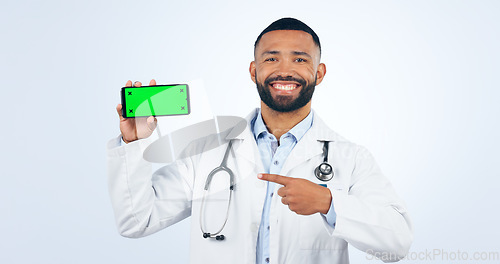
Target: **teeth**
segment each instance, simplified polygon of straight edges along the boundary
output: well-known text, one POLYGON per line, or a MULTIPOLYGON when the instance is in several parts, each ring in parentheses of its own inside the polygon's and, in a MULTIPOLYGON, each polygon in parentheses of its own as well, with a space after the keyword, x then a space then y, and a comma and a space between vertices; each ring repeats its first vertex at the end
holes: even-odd
POLYGON ((274 84, 273 87, 280 90, 293 90, 297 88, 297 85, 293 84, 289 84, 285 85, 281 84, 274 84))

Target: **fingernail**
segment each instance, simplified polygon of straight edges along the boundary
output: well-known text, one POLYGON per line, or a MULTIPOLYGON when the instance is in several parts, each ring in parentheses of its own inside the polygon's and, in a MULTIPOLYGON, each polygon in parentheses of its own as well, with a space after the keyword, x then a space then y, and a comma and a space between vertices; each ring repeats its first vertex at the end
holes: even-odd
POLYGON ((263 175, 263 174, 260 173, 256 176, 260 179, 262 179, 263 175))

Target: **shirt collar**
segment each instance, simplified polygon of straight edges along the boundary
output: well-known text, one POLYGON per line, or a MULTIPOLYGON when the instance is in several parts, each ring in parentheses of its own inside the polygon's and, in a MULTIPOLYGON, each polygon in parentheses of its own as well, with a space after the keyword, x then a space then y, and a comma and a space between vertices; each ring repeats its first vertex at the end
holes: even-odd
POLYGON ((300 122, 289 131, 299 142, 301 139, 305 134, 311 127, 313 123, 313 115, 314 117, 313 111, 309 111, 311 112, 300 122))
MULTIPOLYGON (((302 138, 312 125, 313 121, 313 111, 310 112, 304 119, 291 129, 287 132, 293 135, 298 142, 302 138)), ((263 133, 269 133, 265 125, 261 114, 261 110, 259 109, 257 114, 252 123, 252 130, 255 140, 263 133)))
POLYGON ((267 127, 266 127, 262 118, 261 111, 260 109, 259 109, 256 116, 253 121, 252 124, 252 131, 255 139, 257 139, 258 138, 260 134, 265 133, 263 134, 268 133, 267 127))

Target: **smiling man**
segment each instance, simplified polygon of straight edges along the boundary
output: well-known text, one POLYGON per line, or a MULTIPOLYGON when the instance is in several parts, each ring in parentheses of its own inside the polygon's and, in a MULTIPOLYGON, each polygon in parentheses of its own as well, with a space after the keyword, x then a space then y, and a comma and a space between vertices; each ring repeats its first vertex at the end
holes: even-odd
MULTIPOLYGON (((321 46, 318 37, 311 28, 297 19, 284 18, 274 22, 257 37, 254 50, 255 60, 250 63, 250 76, 256 84, 261 100, 261 108, 254 111, 247 117, 247 127, 240 135, 226 135, 227 144, 215 149, 206 149, 206 142, 218 140, 215 136, 191 145, 192 156, 175 162, 153 172, 150 164, 142 160, 142 151, 156 125, 154 118, 138 120, 126 119, 121 116, 121 105, 117 106, 120 122, 121 136, 110 142, 108 151, 110 193, 120 233, 127 237, 140 237, 156 232, 189 216, 193 217, 191 229, 191 263, 348 263, 348 244, 386 261, 396 261, 406 256, 412 241, 411 224, 404 205, 378 167, 370 153, 364 148, 346 140, 328 128, 311 108, 311 101, 316 85, 321 83, 326 73, 326 65, 320 62, 321 46), (221 163, 222 157, 235 176, 235 185, 231 186, 229 200, 221 206, 228 209, 222 213, 211 213, 205 210, 204 204, 211 171, 221 163), (208 227, 211 220, 220 223, 208 227), (211 228, 213 233, 206 232, 211 228)), ((222 203, 216 199, 210 205, 222 203)), ((152 80, 149 85, 157 84, 152 80)), ((133 85, 129 80, 127 86, 133 85)))

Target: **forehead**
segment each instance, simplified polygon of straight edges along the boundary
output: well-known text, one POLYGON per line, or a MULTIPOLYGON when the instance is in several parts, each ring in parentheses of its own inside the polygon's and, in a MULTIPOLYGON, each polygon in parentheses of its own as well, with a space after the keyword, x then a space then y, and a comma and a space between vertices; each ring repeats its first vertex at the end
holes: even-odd
POLYGON ((268 32, 262 36, 256 48, 256 55, 260 55, 264 52, 273 50, 274 51, 302 51, 307 52, 311 54, 319 53, 319 47, 315 44, 311 35, 306 32, 298 30, 276 30, 268 32))

